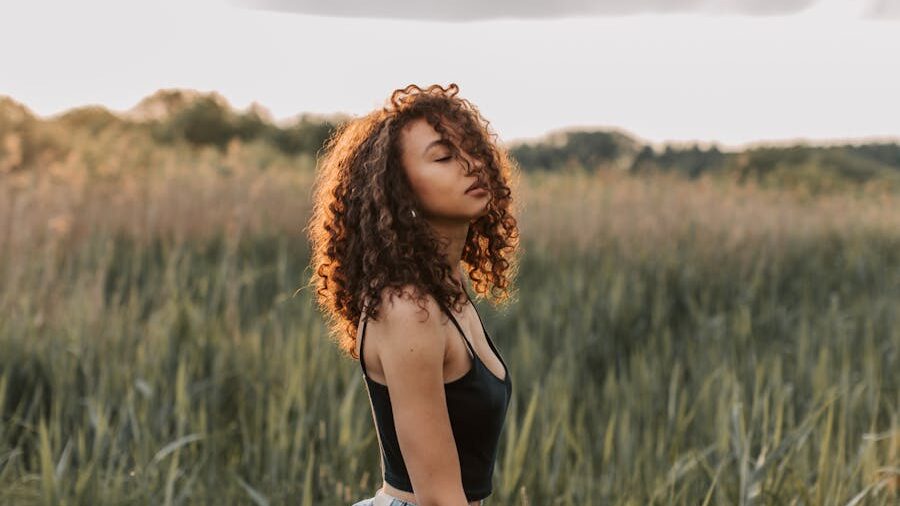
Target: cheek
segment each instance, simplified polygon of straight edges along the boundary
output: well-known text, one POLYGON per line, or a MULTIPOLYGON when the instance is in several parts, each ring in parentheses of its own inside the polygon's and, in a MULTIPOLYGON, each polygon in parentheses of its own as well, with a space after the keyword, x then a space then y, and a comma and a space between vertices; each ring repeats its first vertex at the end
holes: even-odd
POLYGON ((418 178, 414 182, 414 190, 424 205, 428 208, 437 210, 445 207, 454 205, 461 195, 456 194, 461 192, 458 187, 460 182, 458 178, 454 178, 449 172, 449 167, 431 167, 420 173, 418 178), (437 169, 444 169, 444 173, 437 169))
POLYGON ((416 167, 411 174, 411 181, 413 187, 420 196, 427 197, 440 196, 441 194, 446 193, 453 182, 453 179, 449 173, 449 167, 442 167, 438 164, 425 164, 416 167))

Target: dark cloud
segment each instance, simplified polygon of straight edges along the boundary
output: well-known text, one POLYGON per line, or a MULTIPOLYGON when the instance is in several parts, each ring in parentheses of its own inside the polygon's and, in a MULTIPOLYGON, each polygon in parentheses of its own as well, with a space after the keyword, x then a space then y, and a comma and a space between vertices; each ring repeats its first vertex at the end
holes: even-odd
POLYGON ((900 19, 900 3, 896 0, 869 0, 869 4, 866 13, 867 17, 874 18, 887 18, 900 19))
MULTIPOLYGON (((761 16, 773 16, 791 14, 807 9, 826 0, 223 0, 228 4, 254 9, 328 16, 427 20, 438 21, 472 21, 498 19, 548 19, 566 17, 610 16, 649 13, 725 13, 761 16)), ((900 19, 900 0, 863 0, 863 16, 873 19, 900 19)))
MULTIPOLYGON (((621 15, 645 13, 680 13, 691 12, 734 13, 752 15, 780 15, 798 12, 815 4, 820 0, 228 0, 230 4, 257 9, 300 13, 315 15, 451 21, 467 21, 497 19, 543 19, 561 17, 621 15)), ((883 10, 896 10, 896 0, 866 0, 872 2, 880 2, 883 10)))

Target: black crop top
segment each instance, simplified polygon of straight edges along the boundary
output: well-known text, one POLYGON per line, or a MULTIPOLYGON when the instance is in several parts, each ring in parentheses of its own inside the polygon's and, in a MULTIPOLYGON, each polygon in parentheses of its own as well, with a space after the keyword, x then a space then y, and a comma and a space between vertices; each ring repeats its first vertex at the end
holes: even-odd
MULTIPOLYGON (((462 377, 444 384, 449 417, 460 463, 463 488, 468 501, 480 500, 491 494, 494 463, 497 456, 499 439, 512 391, 510 374, 505 362, 498 352, 486 330, 484 330, 489 346, 503 364, 505 375, 502 381, 483 364, 456 319, 448 309, 441 304, 441 308, 448 314, 471 352, 473 364, 462 377)), ((364 319, 359 358, 373 411, 381 445, 383 480, 398 489, 414 493, 400 449, 395 428, 388 387, 367 377, 363 355, 363 348, 367 319, 364 319)), ((483 330, 484 325, 475 309, 483 330)))

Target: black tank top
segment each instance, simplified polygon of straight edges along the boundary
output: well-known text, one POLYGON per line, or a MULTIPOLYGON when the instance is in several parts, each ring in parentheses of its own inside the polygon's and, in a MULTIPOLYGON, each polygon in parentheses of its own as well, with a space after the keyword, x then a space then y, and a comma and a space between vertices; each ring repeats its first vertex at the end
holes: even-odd
MULTIPOLYGON (((456 326, 472 355, 472 366, 462 377, 444 384, 449 417, 460 463, 463 488, 468 501, 481 500, 492 493, 492 474, 497 455, 499 439, 512 391, 512 384, 509 371, 487 332, 476 309, 476 313, 491 349, 497 356, 504 368, 504 380, 500 379, 483 364, 454 316, 444 305, 440 304, 456 326)), ((367 319, 364 318, 359 357, 381 444, 383 479, 389 484, 398 489, 414 493, 398 443, 388 389, 386 385, 374 381, 367 376, 363 355, 363 348, 367 319)))

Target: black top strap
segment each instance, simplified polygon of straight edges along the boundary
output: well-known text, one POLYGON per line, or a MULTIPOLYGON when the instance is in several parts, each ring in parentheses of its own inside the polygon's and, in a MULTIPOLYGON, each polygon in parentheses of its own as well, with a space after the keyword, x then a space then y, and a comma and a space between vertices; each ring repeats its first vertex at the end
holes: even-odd
POLYGON ((460 333, 468 348, 472 354, 472 358, 475 359, 477 355, 473 347, 459 323, 450 310, 444 304, 439 302, 439 304, 444 311, 450 318, 460 333))
POLYGON ((363 315, 363 329, 360 338, 360 346, 359 359, 364 375, 367 376, 367 373, 364 360, 364 341, 368 319, 368 315, 363 315))

